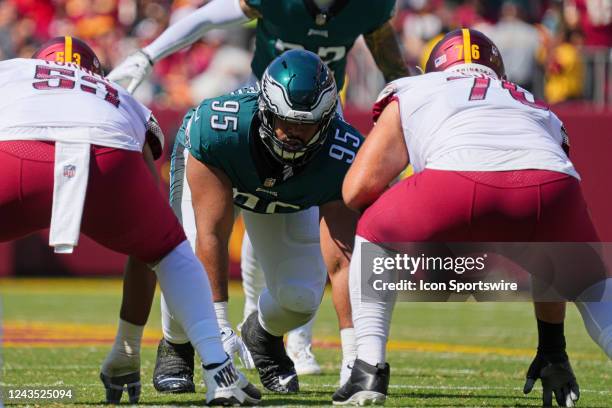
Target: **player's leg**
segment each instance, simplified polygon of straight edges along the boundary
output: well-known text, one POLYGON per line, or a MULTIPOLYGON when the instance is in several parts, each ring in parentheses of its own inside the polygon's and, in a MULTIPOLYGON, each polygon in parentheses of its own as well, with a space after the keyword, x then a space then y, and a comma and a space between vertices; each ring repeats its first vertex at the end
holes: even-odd
MULTIPOLYGON (((129 255, 124 271, 122 301, 117 332, 113 346, 101 366, 101 377, 111 383, 119 384, 126 383, 129 400, 133 403, 137 402, 140 394, 140 347, 145 325, 149 316, 154 297, 157 280, 154 272, 143 262, 129 255)), ((147 162, 150 172, 157 184, 159 184, 159 176, 156 169, 153 165, 153 158, 149 149, 145 148, 143 155, 150 158, 147 162)), ((122 395, 117 389, 116 393, 109 393, 107 402, 119 403, 122 395)))
POLYGON ((313 317, 321 301, 326 280, 326 273, 319 246, 318 217, 316 212, 308 210, 290 214, 265 214, 243 213, 245 225, 265 276, 266 286, 259 299, 258 312, 249 316, 242 329, 243 338, 253 357, 263 383, 266 388, 279 392, 294 392, 299 389, 294 366, 285 351, 282 336, 289 331, 305 324, 313 317))
MULTIPOLYGON (((576 256, 580 257, 579 263, 585 269, 580 271, 568 271, 567 286, 573 284, 582 288, 576 299, 576 305, 581 314, 588 333, 606 354, 612 360, 612 278, 611 271, 606 268, 601 268, 602 263, 597 251, 581 251, 580 244, 572 244, 570 248, 577 247, 576 256), (586 259, 585 255, 589 255, 593 258, 586 259)), ((577 243, 595 243, 601 241, 595 229, 589 214, 579 182, 570 177, 565 179, 543 185, 541 191, 542 212, 539 233, 542 241, 557 241, 577 243)), ((609 248, 603 242, 601 246, 603 257, 608 256, 609 248)), ((566 277, 556 277, 561 279, 566 277)))
MULTIPOLYGON (((241 259, 241 271, 243 288, 245 296, 244 316, 242 321, 245 321, 251 314, 257 310, 257 304, 259 296, 265 287, 264 274, 256 258, 255 252, 251 243, 248 231, 245 232, 242 244, 241 259)), ((295 366, 296 372, 300 375, 318 374, 322 371, 312 351, 312 327, 314 323, 314 318, 311 321, 300 327, 289 332, 287 336, 287 351, 295 366)))
POLYGON ((242 375, 235 370, 223 347, 213 306, 210 287, 203 267, 193 253, 177 219, 161 195, 141 156, 137 153, 102 148, 94 151, 83 222, 83 231, 101 244, 119 252, 132 254, 137 258, 150 265, 156 274, 167 303, 202 359, 208 388, 207 401, 226 402, 236 401, 240 403, 257 402, 260 396, 242 375))
MULTIPOLYGON (((370 241, 358 235, 356 237, 349 270, 349 287, 357 353, 357 357, 353 364, 349 377, 332 396, 333 403, 337 405, 350 405, 363 403, 378 404, 383 402, 386 398, 390 372, 389 366, 386 362, 386 345, 389 333, 390 323, 396 299, 395 295, 387 296, 377 302, 370 301, 366 302, 362 301, 361 285, 363 276, 361 268, 362 252, 362 246, 370 241)), ((388 254, 380 247, 381 257, 388 254)))
MULTIPOLYGON (((139 398, 141 389, 140 376, 140 348, 145 325, 147 321, 153 301, 157 279, 154 272, 143 262, 130 256, 126 264, 123 280, 123 291, 119 322, 116 336, 112 348, 102 364, 100 372, 103 382, 123 387, 124 385, 127 390, 130 403, 137 403, 139 398)), ((113 391, 107 393, 107 403, 120 403, 122 392, 118 388, 113 391)))
POLYGON ((1 141, 0 146, 0 226, 0 242, 8 241, 19 238, 40 229, 48 228, 50 223, 53 192, 54 150, 54 144, 34 141, 1 141))
POLYGON ((244 322, 251 314, 257 310, 257 304, 260 295, 265 286, 265 282, 263 272, 258 262, 249 237, 248 231, 245 231, 243 238, 241 250, 241 272, 243 289, 245 297, 245 301, 243 317, 244 322))
MULTIPOLYGON (((321 373, 321 368, 312 352, 312 346, 313 328, 315 317, 313 316, 307 323, 299 327, 288 332, 287 337, 287 353, 294 363, 295 369, 298 375, 312 375, 321 373)), ((315 225, 313 219, 317 219, 316 223, 318 226, 318 208, 314 207, 306 211, 309 212, 305 222, 312 226, 315 225)), ((311 236, 315 237, 314 230, 311 236)), ((316 236, 318 240, 318 231, 316 236)))
MULTIPOLYGON (((160 392, 178 393, 195 392, 194 373, 194 349, 188 338, 187 333, 175 317, 162 294, 161 299, 161 319, 163 336, 158 345, 155 368, 153 375, 153 383, 156 390, 160 392)), ((192 207, 191 194, 186 178, 185 170, 187 151, 176 143, 171 157, 170 180, 170 204, 175 214, 181 223, 192 249, 195 248, 196 231, 195 220, 192 207)))
MULTIPOLYGON (((474 183, 468 180, 453 176, 453 172, 439 172, 433 173, 426 170, 401 181, 389 189, 371 206, 365 211, 358 223, 357 234, 349 271, 349 284, 354 327, 357 346, 357 357, 349 379, 332 397, 334 404, 342 405, 376 403, 384 401, 387 395, 389 379, 389 366, 386 359, 386 347, 393 308, 396 299, 394 291, 380 293, 381 299, 363 301, 362 278, 368 277, 366 269, 362 270, 361 261, 362 246, 369 243, 418 242, 426 241, 436 236, 443 240, 468 240, 451 227, 468 221, 474 183)), ((380 258, 389 256, 383 247, 377 246, 370 249, 380 253, 380 258)))
POLYGON ((353 324, 349 284, 349 273, 343 273, 337 272, 333 274, 329 274, 330 284, 331 282, 332 300, 337 316, 340 333, 342 352, 342 359, 340 369, 340 374, 339 385, 343 384, 348 380, 355 360, 357 356, 357 348, 354 328, 353 324))

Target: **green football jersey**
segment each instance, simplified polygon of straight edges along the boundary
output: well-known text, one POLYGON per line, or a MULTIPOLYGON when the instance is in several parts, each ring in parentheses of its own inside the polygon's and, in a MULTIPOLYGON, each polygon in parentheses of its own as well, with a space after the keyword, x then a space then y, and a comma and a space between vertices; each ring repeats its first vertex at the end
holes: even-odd
POLYGON ((306 164, 296 169, 279 164, 266 150, 259 135, 258 94, 251 90, 243 89, 216 98, 206 99, 197 107, 188 112, 177 135, 174 152, 186 148, 195 159, 221 169, 231 179, 235 204, 245 209, 259 213, 280 213, 295 212, 336 200, 341 200, 341 190, 343 179, 363 140, 359 132, 336 115, 328 129, 325 143, 306 164))
POLYGON ((343 88, 347 55, 359 35, 372 32, 392 17, 396 0, 347 0, 345 6, 336 11, 332 8, 331 16, 322 24, 323 19, 317 18, 317 9, 312 0, 246 0, 247 4, 258 11, 263 16, 257 21, 255 54, 252 61, 252 71, 259 80, 269 63, 284 51, 297 48, 314 52, 326 63, 334 73, 338 90, 343 88))

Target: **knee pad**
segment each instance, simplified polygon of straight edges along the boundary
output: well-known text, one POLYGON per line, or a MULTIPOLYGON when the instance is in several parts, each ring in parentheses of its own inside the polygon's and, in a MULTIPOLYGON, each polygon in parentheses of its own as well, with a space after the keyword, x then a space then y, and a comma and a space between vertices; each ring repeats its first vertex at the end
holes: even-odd
POLYGON ((282 285, 277 292, 277 301, 280 306, 290 311, 307 315, 313 315, 317 311, 322 299, 322 291, 317 291, 309 287, 293 285, 282 285))
POLYGON ((277 298, 272 296, 269 291, 265 289, 259 299, 259 319, 260 323, 264 329, 273 335, 278 336, 282 336, 287 332, 301 326, 306 323, 314 316, 314 312, 310 313, 302 313, 291 310, 280 304, 277 298))

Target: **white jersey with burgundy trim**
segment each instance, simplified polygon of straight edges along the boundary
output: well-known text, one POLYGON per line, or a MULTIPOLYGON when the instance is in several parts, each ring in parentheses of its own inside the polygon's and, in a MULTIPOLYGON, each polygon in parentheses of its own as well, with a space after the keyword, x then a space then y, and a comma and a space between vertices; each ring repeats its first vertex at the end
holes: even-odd
POLYGON ((402 127, 411 162, 416 173, 426 168, 442 170, 467 171, 502 171, 532 169, 557 171, 580 178, 562 146, 566 138, 562 123, 548 107, 535 101, 531 94, 512 83, 484 76, 470 76, 449 72, 441 72, 400 79, 390 83, 380 96, 389 100, 394 97, 399 100, 402 127))
POLYGON ((87 143, 127 150, 142 151, 145 140, 146 126, 151 116, 151 111, 137 101, 122 88, 100 76, 71 63, 58 63, 35 59, 12 59, 0 62, 0 141, 13 140, 36 140, 87 143))

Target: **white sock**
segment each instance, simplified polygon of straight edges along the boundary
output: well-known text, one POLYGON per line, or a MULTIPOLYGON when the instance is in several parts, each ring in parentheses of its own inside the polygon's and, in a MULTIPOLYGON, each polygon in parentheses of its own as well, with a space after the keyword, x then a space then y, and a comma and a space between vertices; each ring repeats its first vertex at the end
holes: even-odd
POLYGON ((386 346, 391 318, 392 313, 396 298, 391 296, 389 300, 376 302, 372 301, 364 302, 361 301, 361 281, 362 277, 361 264, 361 245, 369 242, 360 236, 356 236, 354 249, 349 270, 349 282, 351 303, 356 343, 357 347, 357 358, 362 360, 371 365, 375 365, 386 361, 386 346))
POLYGON ((145 326, 135 325, 120 318, 117 332, 114 343, 110 352, 104 361, 101 368, 102 373, 108 376, 120 376, 130 374, 140 369, 140 347, 144 329, 145 326))
POLYGON ((189 342, 189 339, 184 329, 172 314, 167 304, 163 292, 161 295, 161 303, 162 330, 164 338, 169 342, 175 344, 184 344, 189 342))
POLYGON ((357 348, 356 341, 355 332, 354 328, 346 328, 340 330, 341 343, 342 349, 342 361, 355 361, 357 354, 357 348))
POLYGON ((204 365, 220 363, 227 359, 220 337, 220 333, 213 305, 210 285, 205 271, 201 263, 195 256, 188 242, 184 241, 180 244, 157 264, 152 268, 156 273, 167 304, 176 319, 185 330, 191 343, 200 356, 204 365))
POLYGON ((580 299, 601 299, 601 301, 577 301, 576 305, 582 316, 584 324, 590 336, 602 349, 611 360, 612 358, 612 278, 608 278, 592 286, 577 298, 580 299))
POLYGON ((220 327, 231 327, 228 316, 228 302, 214 302, 214 307, 217 320, 220 327))

